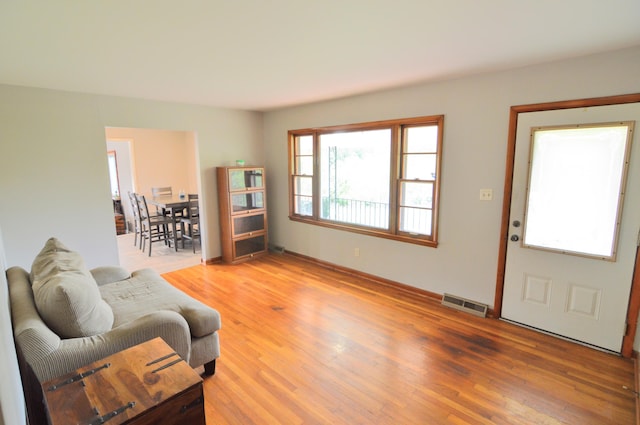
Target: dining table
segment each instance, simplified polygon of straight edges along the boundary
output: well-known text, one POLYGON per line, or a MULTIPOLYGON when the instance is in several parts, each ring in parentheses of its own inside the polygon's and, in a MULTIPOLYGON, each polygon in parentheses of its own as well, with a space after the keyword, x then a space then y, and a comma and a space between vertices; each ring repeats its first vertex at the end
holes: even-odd
POLYGON ((172 233, 174 245, 174 249, 178 251, 178 244, 177 223, 183 216, 184 209, 188 207, 188 197, 184 195, 159 196, 155 197, 150 195, 147 198, 147 203, 156 207, 164 215, 172 216, 172 233))

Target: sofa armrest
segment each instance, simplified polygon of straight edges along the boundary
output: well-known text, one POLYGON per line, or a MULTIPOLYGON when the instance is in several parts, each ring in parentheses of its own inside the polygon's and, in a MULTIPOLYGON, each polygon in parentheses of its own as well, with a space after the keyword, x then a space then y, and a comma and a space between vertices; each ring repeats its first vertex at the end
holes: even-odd
POLYGON ((106 341, 115 344, 124 342, 128 347, 136 345, 159 336, 180 355, 183 359, 188 360, 190 356, 191 344, 191 334, 189 326, 187 322, 183 316, 176 312, 165 310, 150 313, 137 319, 119 326, 102 335, 106 341))
POLYGON ((101 285, 119 281, 129 278, 131 276, 129 272, 125 269, 119 266, 102 266, 90 270, 93 277, 96 281, 98 285, 101 285))
POLYGON ((161 337, 170 346, 185 360, 189 360, 191 347, 191 338, 189 328, 185 319, 179 313, 168 311, 157 311, 115 328, 108 332, 90 337, 80 338, 62 339, 58 349, 52 351, 46 355, 35 358, 25 355, 26 359, 32 367, 39 381, 42 382, 63 375, 102 358, 157 337, 161 337))

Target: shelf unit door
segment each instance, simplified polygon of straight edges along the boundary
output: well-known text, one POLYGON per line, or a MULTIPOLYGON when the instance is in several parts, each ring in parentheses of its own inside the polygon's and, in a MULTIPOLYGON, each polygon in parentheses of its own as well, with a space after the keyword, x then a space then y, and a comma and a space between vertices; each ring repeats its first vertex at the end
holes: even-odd
POLYGON ((233 241, 234 259, 240 259, 244 257, 252 257, 257 254, 266 252, 267 248, 267 241, 266 234, 260 234, 262 235, 254 236, 242 239, 236 239, 233 241))
POLYGON ((246 235, 251 236, 259 232, 264 232, 266 228, 265 213, 259 213, 250 215, 234 216, 232 218, 232 234, 234 238, 246 235))
POLYGON ((232 192, 230 196, 231 214, 242 214, 265 209, 265 195, 264 190, 254 190, 256 191, 236 192, 232 192))
POLYGON ((230 192, 241 191, 264 188, 264 171, 262 168, 252 167, 246 168, 228 167, 228 189, 230 192))

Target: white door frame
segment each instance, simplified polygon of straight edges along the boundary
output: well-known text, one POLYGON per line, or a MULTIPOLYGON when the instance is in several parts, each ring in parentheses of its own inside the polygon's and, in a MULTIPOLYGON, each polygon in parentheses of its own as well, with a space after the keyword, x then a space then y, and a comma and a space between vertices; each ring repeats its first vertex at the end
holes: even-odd
MULTIPOLYGON (((512 187, 518 117, 520 113, 611 105, 640 102, 640 93, 633 94, 574 100, 523 105, 512 106, 510 110, 504 191, 498 261, 495 299, 494 304, 494 315, 497 319, 501 317, 508 240, 509 222, 511 205, 512 187)), ((631 357, 633 353, 633 345, 637 327, 638 315, 640 311, 640 249, 636 254, 635 269, 632 283, 627 316, 628 325, 623 340, 621 353, 623 357, 631 357)))

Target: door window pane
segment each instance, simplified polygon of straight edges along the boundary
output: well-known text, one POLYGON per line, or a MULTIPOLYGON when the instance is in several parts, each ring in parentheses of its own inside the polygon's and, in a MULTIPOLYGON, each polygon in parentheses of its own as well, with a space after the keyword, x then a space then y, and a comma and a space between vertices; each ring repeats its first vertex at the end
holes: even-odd
POLYGON ((618 228, 617 223, 622 209, 621 196, 624 186, 629 135, 632 129, 632 123, 618 123, 594 126, 576 126, 568 128, 541 128, 532 130, 530 169, 523 246, 555 250, 563 252, 614 259, 618 228))

